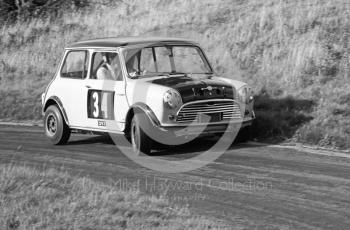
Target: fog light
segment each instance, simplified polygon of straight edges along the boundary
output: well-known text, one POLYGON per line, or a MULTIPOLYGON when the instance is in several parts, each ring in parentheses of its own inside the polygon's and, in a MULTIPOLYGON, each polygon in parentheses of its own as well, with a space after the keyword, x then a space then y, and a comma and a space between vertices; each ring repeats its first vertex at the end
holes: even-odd
POLYGON ((174 115, 170 115, 168 117, 170 121, 171 119, 171 121, 175 120, 176 116, 174 115))

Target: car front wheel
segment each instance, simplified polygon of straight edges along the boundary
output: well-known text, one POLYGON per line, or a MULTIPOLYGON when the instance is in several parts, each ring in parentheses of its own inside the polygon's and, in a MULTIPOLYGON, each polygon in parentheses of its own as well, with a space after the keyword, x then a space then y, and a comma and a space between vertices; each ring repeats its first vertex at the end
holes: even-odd
POLYGON ((65 122, 61 113, 59 109, 54 105, 50 105, 45 112, 44 123, 45 134, 52 143, 56 145, 66 144, 68 141, 70 137, 71 132, 69 128, 65 122))
POLYGON ((130 137, 132 146, 134 153, 139 154, 141 153, 148 154, 152 151, 151 150, 152 141, 146 134, 142 129, 140 125, 141 123, 141 118, 142 114, 135 114, 131 122, 130 133, 130 137))
POLYGON ((251 140, 252 134, 252 130, 251 126, 247 126, 247 127, 242 128, 238 133, 235 140, 235 143, 243 143, 248 141, 251 140))

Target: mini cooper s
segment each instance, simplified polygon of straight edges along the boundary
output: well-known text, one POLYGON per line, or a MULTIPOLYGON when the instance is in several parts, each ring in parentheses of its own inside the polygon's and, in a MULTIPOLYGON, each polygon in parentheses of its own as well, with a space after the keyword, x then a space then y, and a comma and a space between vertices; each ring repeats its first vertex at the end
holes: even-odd
POLYGON ((77 42, 66 47, 55 76, 42 95, 42 104, 45 134, 53 144, 64 144, 68 142, 72 131, 118 134, 123 134, 131 143, 134 151, 149 153, 156 143, 167 143, 170 139, 171 145, 183 137, 225 133, 229 123, 240 122, 240 130, 250 126, 255 117, 253 109, 254 99, 251 88, 244 82, 216 76, 206 55, 197 43, 189 40, 176 38, 154 38, 124 37, 122 38, 106 38, 77 42))

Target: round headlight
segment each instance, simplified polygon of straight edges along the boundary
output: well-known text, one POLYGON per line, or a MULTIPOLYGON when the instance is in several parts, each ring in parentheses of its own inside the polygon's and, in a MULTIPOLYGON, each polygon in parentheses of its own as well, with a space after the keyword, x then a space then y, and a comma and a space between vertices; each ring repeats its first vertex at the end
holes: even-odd
POLYGON ((243 103, 249 104, 250 103, 254 100, 253 93, 250 87, 246 86, 244 86, 240 88, 237 92, 238 100, 243 103))
POLYGON ((178 92, 178 91, 172 89, 165 92, 165 93, 163 97, 164 104, 169 108, 173 109, 179 106, 181 106, 180 105, 182 101, 181 96, 178 92))

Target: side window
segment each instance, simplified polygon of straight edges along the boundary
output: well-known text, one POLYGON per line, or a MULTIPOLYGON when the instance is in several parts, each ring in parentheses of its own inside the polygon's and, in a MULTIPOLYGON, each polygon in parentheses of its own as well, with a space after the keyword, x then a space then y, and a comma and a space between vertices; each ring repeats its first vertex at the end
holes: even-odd
POLYGON ((102 66, 104 61, 103 62, 102 53, 100 52, 96 53, 94 53, 92 57, 92 67, 91 74, 90 78, 93 79, 97 79, 97 70, 102 66))
POLYGON ((169 52, 166 47, 155 47, 156 57, 157 57, 158 71, 161 72, 171 72, 172 68, 171 70, 170 60, 170 56, 169 52))
POLYGON ((139 65, 140 64, 139 61, 141 54, 141 50, 137 49, 136 50, 132 50, 128 52, 127 51, 126 60, 126 66, 128 73, 133 72, 140 72, 139 65))
POLYGON ((111 80, 122 81, 123 79, 120 62, 118 54, 114 52, 97 52, 93 54, 92 59, 91 75, 90 77, 91 79, 104 80, 111 80))
POLYGON ((141 54, 141 59, 140 64, 141 68, 140 71, 152 72, 156 72, 154 59, 153 55, 152 48, 143 48, 141 54))
POLYGON ((88 63, 87 52, 85 51, 72 51, 67 54, 67 55, 62 68, 61 71, 61 76, 67 78, 79 79, 83 79, 86 77, 87 73, 88 63))

